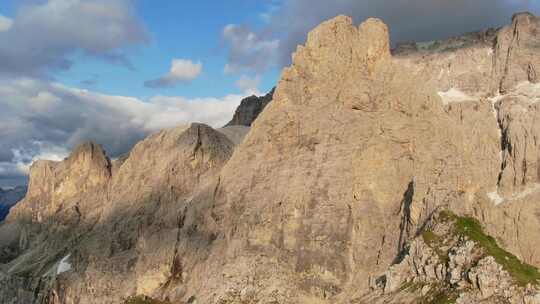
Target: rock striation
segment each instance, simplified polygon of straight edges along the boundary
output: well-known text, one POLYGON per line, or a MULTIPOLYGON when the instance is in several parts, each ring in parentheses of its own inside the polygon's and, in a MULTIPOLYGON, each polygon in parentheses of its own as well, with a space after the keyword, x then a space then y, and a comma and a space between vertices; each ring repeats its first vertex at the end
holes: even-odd
POLYGON ((346 15, 326 21, 310 32, 305 45, 297 48, 291 66, 285 69, 273 96, 260 115, 254 110, 239 110, 236 121, 252 124, 250 130, 227 127, 218 131, 199 123, 162 131, 138 143, 127 156, 112 161, 98 144, 81 144, 64 162, 38 162, 32 167, 28 194, 0 227, 0 303, 129 303, 132 299, 179 303, 418 303, 418 293, 426 300, 446 300, 466 303, 508 301, 516 303, 538 303, 537 268, 540 264, 540 215, 536 106, 539 90, 535 79, 539 18, 529 14, 518 14, 509 26, 427 44, 411 44, 390 50, 388 27, 379 19, 369 19, 356 27, 346 15))

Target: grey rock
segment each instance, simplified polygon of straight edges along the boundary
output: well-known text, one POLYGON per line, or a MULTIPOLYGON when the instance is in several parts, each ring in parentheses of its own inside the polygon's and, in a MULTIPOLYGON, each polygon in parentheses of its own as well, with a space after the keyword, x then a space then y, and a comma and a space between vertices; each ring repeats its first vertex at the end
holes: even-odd
POLYGON ((10 209, 23 198, 26 194, 27 190, 27 186, 18 186, 12 189, 4 189, 0 188, 0 222, 3 221, 8 214, 10 209))
POLYGON ((234 115, 232 119, 225 127, 232 126, 251 126, 252 124, 257 118, 267 105, 272 101, 275 89, 274 87, 269 93, 264 96, 257 96, 253 95, 242 100, 241 103, 236 110, 234 115))

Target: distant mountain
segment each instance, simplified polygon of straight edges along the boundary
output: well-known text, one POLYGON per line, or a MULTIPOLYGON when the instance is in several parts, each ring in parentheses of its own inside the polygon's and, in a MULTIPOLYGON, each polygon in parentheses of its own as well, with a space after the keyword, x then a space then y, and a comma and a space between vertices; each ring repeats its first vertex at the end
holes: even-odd
POLYGON ((269 103, 272 101, 275 89, 274 87, 269 93, 264 96, 260 96, 258 97, 254 95, 246 98, 242 100, 240 105, 236 110, 234 115, 232 119, 226 126, 250 126, 269 103))
POLYGON ((0 188, 0 221, 3 221, 8 214, 10 209, 18 202, 24 197, 27 191, 27 186, 20 186, 12 189, 4 189, 0 188))

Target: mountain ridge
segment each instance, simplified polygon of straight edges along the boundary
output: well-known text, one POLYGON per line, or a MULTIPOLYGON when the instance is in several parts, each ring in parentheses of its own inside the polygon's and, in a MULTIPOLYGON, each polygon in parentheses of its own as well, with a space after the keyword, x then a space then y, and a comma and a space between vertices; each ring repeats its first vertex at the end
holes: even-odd
POLYGON ((530 14, 517 14, 510 25, 485 35, 477 46, 447 50, 452 39, 432 49, 390 51, 389 29, 381 20, 372 18, 355 27, 350 17, 339 16, 317 26, 293 55, 293 64, 285 69, 271 100, 255 118, 245 139, 198 123, 158 132, 139 142, 125 158, 111 161, 98 144, 83 143, 63 162, 39 161, 32 166, 29 192, 0 227, 0 301, 7 303, 121 303, 133 297, 177 303, 415 303, 410 284, 419 284, 426 302, 439 299, 429 291, 448 291, 456 304, 518 300, 528 304, 540 303, 539 290, 534 285, 518 288, 488 255, 476 260, 478 268, 462 262, 469 249, 480 248, 484 239, 492 238, 505 254, 538 268, 540 255, 535 245, 540 238, 540 209, 534 202, 538 197, 538 128, 533 124, 540 110, 536 105, 540 92, 532 76, 540 63, 535 49, 540 21, 530 14), (436 253, 448 245, 430 242, 447 236, 448 224, 436 222, 442 209, 460 224, 464 221, 481 234, 450 235, 453 243, 442 256, 436 253), (496 283, 511 284, 507 294, 493 287, 493 282, 482 281, 486 274, 496 274, 496 283), (408 265, 419 266, 435 275, 415 274, 408 265))
POLYGON ((246 98, 242 100, 240 104, 235 111, 233 117, 229 123, 224 127, 235 126, 251 126, 251 125, 272 99, 275 91, 275 86, 270 92, 263 96, 257 96, 253 95, 246 98))

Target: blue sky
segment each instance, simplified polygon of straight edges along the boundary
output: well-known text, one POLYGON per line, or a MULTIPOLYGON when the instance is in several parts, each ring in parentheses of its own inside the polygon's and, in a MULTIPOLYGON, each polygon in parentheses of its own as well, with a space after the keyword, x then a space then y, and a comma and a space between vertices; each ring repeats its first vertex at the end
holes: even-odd
POLYGON ((16 184, 27 175, 29 166, 37 159, 62 160, 77 143, 90 140, 102 144, 112 158, 126 152, 137 142, 153 132, 193 122, 201 122, 219 128, 229 121, 242 98, 252 94, 264 94, 278 83, 281 68, 290 64, 291 55, 298 45, 303 43, 308 32, 319 23, 340 14, 350 15, 358 23, 369 17, 379 17, 389 24, 392 43, 411 40, 422 41, 440 39, 470 31, 509 24, 513 12, 528 10, 538 14, 540 10, 539 0, 410 0, 406 1, 386 0, 202 0, 0 0, 0 186, 16 184))
MULTIPOLYGON (((123 66, 112 67, 99 59, 89 60, 79 59, 73 69, 59 75, 60 81, 75 86, 87 79, 97 79, 96 84, 89 87, 109 94, 133 95, 144 97, 160 94, 185 96, 191 98, 199 96, 221 96, 235 92, 242 93, 235 85, 239 75, 227 75, 223 72, 227 59, 221 36, 224 27, 229 24, 246 23, 263 26, 260 14, 268 8, 262 2, 245 0, 221 1, 165 1, 159 6, 155 5, 156 1, 142 0, 136 3, 137 12, 149 32, 150 40, 149 44, 129 49, 128 55, 133 64, 134 70, 130 70, 123 66), (160 76, 169 69, 172 58, 183 58, 202 62, 203 71, 200 77, 190 83, 180 85, 170 88, 150 89, 142 85, 146 80, 160 76)), ((275 85, 279 72, 276 68, 262 76, 260 89, 264 92, 269 90, 275 85)), ((251 78, 256 76, 252 73, 247 73, 251 78)))
MULTIPOLYGON (((159 6, 153 0, 139 0, 134 3, 135 13, 147 31, 149 41, 125 49, 126 55, 133 66, 113 65, 100 59, 86 56, 80 52, 69 55, 75 64, 68 70, 53 73, 52 76, 59 81, 70 86, 86 88, 108 94, 132 96, 134 95, 144 99, 154 95, 183 96, 190 98, 205 96, 222 96, 233 93, 244 93, 234 85, 240 76, 256 78, 259 73, 248 72, 239 74, 227 74, 223 72, 227 59, 227 51, 221 37, 224 27, 229 24, 250 24, 256 28, 266 26, 261 14, 271 11, 271 1, 236 0, 224 1, 207 0, 195 1, 159 1, 159 6), (152 78, 157 78, 169 70, 172 58, 179 58, 200 61, 203 65, 203 71, 196 80, 171 87, 154 89, 145 87, 144 82, 152 78)), ((261 78, 260 91, 265 92, 270 90, 275 84, 279 76, 279 69, 275 67, 258 76, 261 78)), ((0 3, 0 14, 11 17, 16 13, 17 7, 21 5, 21 1, 7 0, 0 3)))

